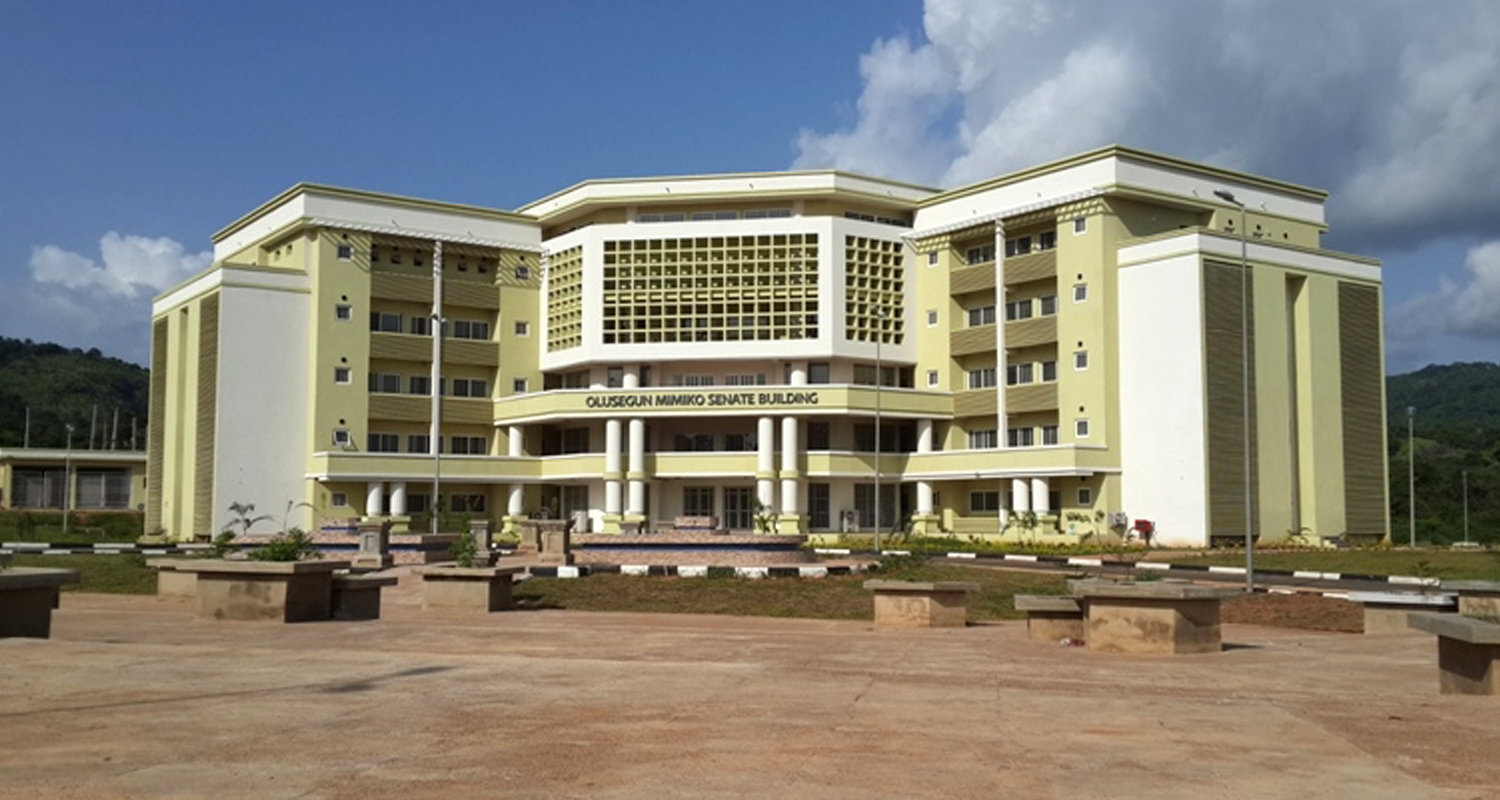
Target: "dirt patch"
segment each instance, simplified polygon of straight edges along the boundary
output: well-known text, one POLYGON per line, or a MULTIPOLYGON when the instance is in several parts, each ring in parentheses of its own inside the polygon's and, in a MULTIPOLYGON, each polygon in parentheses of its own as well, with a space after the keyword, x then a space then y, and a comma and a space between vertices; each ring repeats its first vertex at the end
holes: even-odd
POLYGON ((1232 598, 1222 603, 1221 616, 1222 622, 1321 631, 1359 633, 1363 631, 1363 614, 1359 604, 1309 593, 1293 594, 1257 594, 1232 598))

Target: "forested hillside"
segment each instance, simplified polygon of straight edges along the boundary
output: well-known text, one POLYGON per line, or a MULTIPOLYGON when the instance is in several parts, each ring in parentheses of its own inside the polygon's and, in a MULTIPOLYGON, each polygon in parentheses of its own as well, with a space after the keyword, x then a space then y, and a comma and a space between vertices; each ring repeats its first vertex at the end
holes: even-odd
POLYGON ((139 366, 103 355, 96 349, 86 351, 50 344, 0 337, 0 447, 18 447, 23 444, 27 408, 31 413, 30 444, 34 447, 63 447, 68 423, 74 425, 73 447, 88 450, 93 410, 97 407, 93 449, 109 449, 111 431, 118 408, 118 428, 114 444, 115 449, 128 449, 131 444, 131 420, 135 420, 137 446, 144 449, 148 398, 149 371, 139 366))
POLYGON ((1393 542, 1406 543, 1410 532, 1408 468, 1415 467, 1416 538, 1440 543, 1458 541, 1463 538, 1464 475, 1467 471, 1470 539, 1500 544, 1500 363, 1459 363, 1441 366, 1433 365, 1412 373, 1388 377, 1387 389, 1393 542), (1413 408, 1414 448, 1408 448, 1407 407, 1413 408))

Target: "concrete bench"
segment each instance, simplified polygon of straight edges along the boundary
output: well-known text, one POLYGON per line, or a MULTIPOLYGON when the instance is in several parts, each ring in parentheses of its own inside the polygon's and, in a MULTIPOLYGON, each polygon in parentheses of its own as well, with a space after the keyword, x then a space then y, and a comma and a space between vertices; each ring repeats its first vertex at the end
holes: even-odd
POLYGON ((147 566, 157 571, 157 598, 176 599, 191 599, 197 596, 197 573, 190 571, 180 571, 177 567, 184 559, 168 558, 147 559, 147 566))
POLYGON ((470 567, 443 566, 422 568, 416 571, 423 578, 423 609, 441 608, 488 612, 507 610, 512 607, 512 588, 513 576, 523 571, 522 567, 470 567))
POLYGON ((718 529, 718 521, 716 517, 710 516, 681 516, 675 518, 672 524, 673 530, 690 531, 713 531, 718 529))
POLYGON ((199 617, 224 620, 271 620, 287 622, 326 620, 331 618, 333 572, 350 568, 349 562, 325 560, 289 562, 234 561, 207 559, 184 559, 176 562, 173 571, 194 574, 199 617))
POLYGON ((81 575, 75 570, 29 567, 8 567, 0 573, 0 638, 12 637, 49 638, 52 611, 60 604, 60 589, 62 585, 78 583, 81 575))
POLYGON ((1216 652, 1222 649, 1220 607, 1222 598, 1240 595, 1240 589, 1201 586, 1167 581, 1135 583, 1120 583, 1096 580, 1071 581, 1071 590, 1085 610, 1085 639, 1090 650, 1106 652, 1180 654, 1216 652))
POLYGON ((1456 614, 1418 613, 1408 614, 1408 623, 1414 629, 1438 635, 1438 661, 1440 694, 1500 695, 1500 646, 1500 623, 1456 614))
POLYGON ((875 625, 882 627, 962 627, 967 624, 968 594, 979 589, 978 584, 965 582, 923 582, 888 580, 867 580, 863 586, 874 593, 875 625))
POLYGON ((1017 595, 1014 599, 1015 609, 1027 612, 1027 627, 1029 640, 1055 643, 1064 639, 1082 641, 1086 638, 1083 607, 1076 598, 1064 596, 1017 595))
POLYGON ((332 576, 331 587, 331 618, 342 620, 374 620, 380 618, 381 588, 397 585, 398 580, 395 576, 341 574, 332 576))
POLYGON ((1468 580, 1442 581, 1441 588, 1446 591, 1456 591, 1458 598, 1458 613, 1468 616, 1485 617, 1500 617, 1500 581, 1468 580))
POLYGON ((1451 613, 1458 611, 1456 595, 1452 593, 1435 593, 1427 594, 1392 592, 1350 592, 1347 599, 1361 605, 1364 613, 1364 634, 1369 635, 1402 635, 1415 633, 1408 625, 1408 616, 1414 612, 1451 613))

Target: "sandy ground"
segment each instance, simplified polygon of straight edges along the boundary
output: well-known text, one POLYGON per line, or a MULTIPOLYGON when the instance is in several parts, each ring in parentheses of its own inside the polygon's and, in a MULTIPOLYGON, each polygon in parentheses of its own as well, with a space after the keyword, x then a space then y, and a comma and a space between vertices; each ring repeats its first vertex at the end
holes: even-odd
POLYGON ((147 597, 68 594, 55 616, 52 640, 0 640, 0 798, 252 797, 267 798, 581 797, 622 798, 1266 798, 1402 800, 1500 797, 1500 699, 1439 696, 1432 637, 1370 637, 1227 625, 1224 653, 1177 657, 1107 655, 1026 641, 1023 622, 949 630, 875 630, 869 623, 541 611, 472 616, 421 612, 413 585, 389 591, 382 621, 285 624, 198 621, 189 605, 147 597))

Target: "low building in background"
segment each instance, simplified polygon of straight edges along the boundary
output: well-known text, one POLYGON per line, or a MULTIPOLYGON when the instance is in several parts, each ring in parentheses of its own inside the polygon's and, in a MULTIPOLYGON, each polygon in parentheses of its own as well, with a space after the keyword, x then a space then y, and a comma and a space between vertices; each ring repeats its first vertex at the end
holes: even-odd
POLYGON ((1258 535, 1380 541, 1388 532, 1380 267, 1374 260, 1322 250, 1325 192, 1113 146, 947 192, 833 170, 587 181, 510 212, 301 183, 215 234, 213 267, 154 300, 147 524, 182 540, 222 529, 232 502, 292 512, 291 525, 380 517, 421 528, 434 507, 457 518, 568 517, 592 531, 651 530, 683 520, 727 530, 810 534, 869 533, 876 527, 917 533, 1089 544, 1150 527, 1158 543, 1198 547, 1258 535))
POLYGON ((121 510, 141 511, 145 506, 147 453, 138 451, 74 450, 43 448, 0 449, 0 509, 24 510, 29 509, 61 511, 65 506, 80 511, 121 510))

